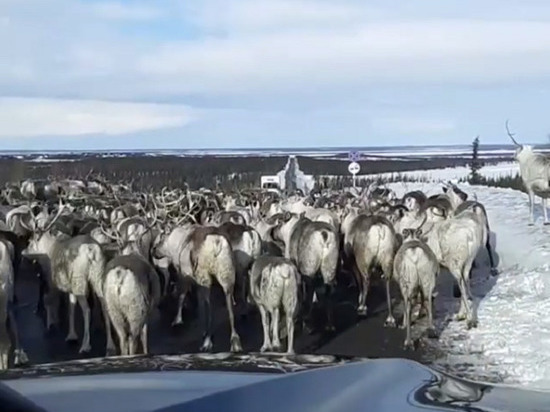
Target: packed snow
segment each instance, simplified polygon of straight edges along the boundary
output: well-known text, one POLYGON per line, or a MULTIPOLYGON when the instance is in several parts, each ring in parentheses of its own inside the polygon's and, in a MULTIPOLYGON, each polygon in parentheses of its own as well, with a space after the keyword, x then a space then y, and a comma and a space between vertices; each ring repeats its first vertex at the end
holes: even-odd
MULTIPOLYGON (((411 179, 429 182, 435 182, 464 179, 467 178, 471 172, 470 167, 451 167, 449 168, 426 170, 418 170, 403 172, 394 172, 375 174, 358 175, 358 179, 365 178, 371 179, 374 177, 380 177, 384 179, 398 180, 402 179, 413 180, 411 179)), ((519 167, 517 162, 503 162, 492 165, 484 166, 480 171, 481 175, 488 178, 494 178, 513 177, 519 173, 519 167)))
MULTIPOLYGON (((485 205, 489 217, 492 243, 496 251, 497 261, 500 274, 491 278, 485 250, 480 253, 471 281, 474 300, 478 305, 479 327, 467 330, 464 322, 449 321, 443 328, 438 345, 445 354, 436 363, 459 374, 476 379, 488 378, 535 389, 550 390, 550 226, 542 226, 542 208, 539 203, 536 215, 536 226, 528 226, 528 198, 522 192, 506 189, 472 186, 458 185, 471 196, 476 195, 479 201, 485 205)), ((411 190, 421 189, 430 194, 441 192, 440 185, 415 183, 399 184, 390 185, 399 195, 411 190)), ((447 312, 458 306, 458 299, 450 299, 442 304, 447 312)))

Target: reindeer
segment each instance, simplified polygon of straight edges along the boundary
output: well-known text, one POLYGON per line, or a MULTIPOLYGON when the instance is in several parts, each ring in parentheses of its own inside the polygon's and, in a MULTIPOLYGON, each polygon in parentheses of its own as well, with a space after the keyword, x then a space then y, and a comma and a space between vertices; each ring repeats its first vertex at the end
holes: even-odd
POLYGON ((488 216, 485 208, 481 202, 468 200, 468 195, 452 183, 447 183, 447 185, 443 187, 444 192, 445 192, 453 205, 454 209, 454 214, 455 216, 467 210, 473 210, 474 206, 478 207, 481 212, 480 218, 481 216, 485 228, 483 241, 488 254, 490 265, 490 272, 492 276, 496 276, 498 274, 498 270, 495 265, 494 255, 490 241, 490 230, 488 216))
POLYGON ((27 256, 37 258, 40 262, 47 285, 44 301, 46 307, 47 329, 50 330, 53 325, 58 323, 58 316, 59 292, 69 293, 69 331, 65 341, 73 341, 78 339, 75 328, 75 308, 77 301, 83 313, 84 321, 84 334, 79 352, 84 353, 90 351, 90 310, 87 299, 89 285, 99 299, 102 307, 107 335, 107 352, 112 353, 114 349, 110 328, 109 318, 106 312, 103 297, 103 278, 105 263, 105 257, 100 245, 88 235, 83 235, 71 237, 62 233, 50 231, 63 210, 63 205, 60 200, 58 212, 43 229, 35 227, 35 231, 27 247, 23 253, 27 256))
POLYGON ((186 285, 184 295, 189 290, 190 282, 194 283, 198 287, 200 316, 205 330, 201 351, 210 351, 213 345, 212 340, 212 319, 210 295, 213 279, 217 280, 224 291, 231 332, 230 345, 233 352, 242 352, 240 338, 235 328, 235 322, 233 308, 233 294, 235 285, 236 273, 234 257, 230 242, 222 231, 215 227, 207 227, 190 225, 186 227, 177 227, 169 233, 162 231, 155 241, 153 249, 153 256, 158 259, 167 257, 175 267, 180 277, 180 282, 186 285))
POLYGON ((508 135, 516 147, 515 158, 519 163, 521 179, 528 194, 529 200, 529 207, 530 209, 528 226, 534 225, 534 208, 535 196, 540 197, 542 201, 544 220, 544 225, 549 225, 547 206, 547 200, 550 196, 550 158, 544 154, 534 152, 532 146, 519 144, 515 139, 514 134, 510 132, 507 119, 506 124, 506 130, 508 135))
POLYGON ((402 233, 403 239, 403 243, 396 253, 393 266, 394 274, 395 278, 399 284, 404 303, 404 312, 403 325, 406 329, 406 338, 404 344, 405 349, 413 349, 413 342, 411 338, 411 318, 414 301, 419 291, 422 299, 421 303, 426 309, 428 316, 428 332, 431 336, 435 336, 435 332, 433 322, 433 305, 432 298, 435 288, 436 280, 439 270, 439 264, 437 258, 431 249, 421 240, 422 230, 420 227, 415 229, 404 229, 402 233))
POLYGON ((274 349, 280 352, 281 346, 279 335, 279 323, 280 309, 283 309, 286 320, 287 338, 287 354, 294 354, 294 324, 298 309, 300 276, 295 266, 289 259, 271 256, 260 256, 253 264, 250 270, 249 276, 251 295, 260 312, 262 321, 264 340, 261 350, 262 352, 274 349))
POLYGON ((440 265, 447 268, 458 283, 461 295, 461 306, 454 320, 462 320, 466 319, 468 328, 477 327, 476 315, 471 304, 471 295, 469 283, 469 276, 473 262, 483 244, 485 227, 483 220, 483 211, 479 205, 474 205, 471 210, 467 210, 455 216, 449 216, 443 212, 433 213, 433 209, 438 209, 435 204, 425 211, 430 221, 422 224, 424 235, 423 239, 435 254, 440 265))
POLYGON ((323 281, 325 299, 327 314, 327 330, 334 330, 332 307, 332 292, 335 281, 340 247, 340 239, 337 230, 329 224, 324 222, 315 222, 305 217, 303 212, 299 217, 287 212, 284 217, 284 223, 274 228, 273 233, 274 238, 285 243, 285 257, 293 262, 297 267, 299 272, 303 277, 305 292, 304 303, 307 307, 305 315, 309 318, 311 313, 315 281, 319 273, 323 281))
POLYGON ((142 256, 133 253, 125 255, 120 255, 111 260, 105 267, 105 278, 103 288, 103 294, 107 312, 118 336, 120 351, 120 355, 136 355, 138 340, 140 338, 143 355, 148 353, 147 335, 148 331, 148 317, 160 300, 160 285, 158 276, 153 266, 142 256))
POLYGON ((351 229, 347 235, 345 249, 351 251, 355 260, 353 271, 359 290, 358 306, 357 311, 359 315, 366 316, 367 312, 366 300, 369 288, 372 270, 377 266, 381 268, 386 285, 386 294, 388 309, 388 316, 385 322, 386 326, 395 326, 395 320, 392 313, 390 289, 390 283, 393 277, 393 261, 398 245, 398 239, 393 226, 389 220, 383 216, 360 214, 351 222, 351 229))
POLYGON ((14 258, 14 247, 5 236, 0 236, 0 370, 5 370, 9 368, 9 357, 12 347, 14 356, 13 364, 18 365, 28 362, 27 356, 23 349, 20 347, 18 329, 14 312, 15 285, 14 270, 13 262, 14 258))

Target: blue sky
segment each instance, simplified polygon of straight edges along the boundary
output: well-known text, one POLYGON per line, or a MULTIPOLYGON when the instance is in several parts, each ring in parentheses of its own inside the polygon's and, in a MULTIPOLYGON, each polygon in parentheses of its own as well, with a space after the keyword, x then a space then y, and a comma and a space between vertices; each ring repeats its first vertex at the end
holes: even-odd
POLYGON ((152 1, 0 0, 0 149, 84 149, 374 146, 412 144, 468 144, 478 133, 483 143, 507 143, 504 124, 507 117, 519 140, 532 143, 547 143, 550 125, 550 1, 546 0, 332 0, 158 0, 152 1))

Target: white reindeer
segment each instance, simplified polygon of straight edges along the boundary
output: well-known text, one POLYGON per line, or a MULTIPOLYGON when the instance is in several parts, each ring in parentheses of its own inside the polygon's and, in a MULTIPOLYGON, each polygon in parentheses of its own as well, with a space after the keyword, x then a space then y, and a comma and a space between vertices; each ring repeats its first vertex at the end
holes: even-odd
POLYGON ((541 197, 544 216, 544 225, 549 225, 547 209, 547 200, 550 196, 550 158, 544 154, 534 152, 532 146, 528 145, 522 145, 517 142, 508 127, 508 121, 506 121, 506 129, 508 135, 516 147, 515 158, 519 162, 520 173, 524 186, 527 191, 529 198, 530 212, 528 226, 534 225, 534 208, 535 196, 541 197))
POLYGON ((428 332, 433 335, 435 334, 433 322, 433 303, 432 298, 435 288, 437 275, 439 271, 439 264, 436 257, 431 249, 423 242, 420 239, 422 232, 421 228, 413 229, 408 228, 403 230, 403 243, 395 255, 394 264, 394 275, 400 287, 404 303, 404 312, 403 325, 406 329, 406 338, 404 344, 406 349, 413 349, 413 343, 411 336, 412 310, 419 291, 422 298, 422 304, 426 309, 428 316, 428 332))
POLYGON ((250 284, 251 294, 260 311, 264 336, 264 341, 261 348, 262 352, 273 349, 280 350, 279 325, 280 309, 282 308, 285 316, 288 341, 286 354, 294 354, 294 325, 299 306, 298 293, 300 277, 295 265, 287 258, 263 255, 256 260, 250 270, 250 284))

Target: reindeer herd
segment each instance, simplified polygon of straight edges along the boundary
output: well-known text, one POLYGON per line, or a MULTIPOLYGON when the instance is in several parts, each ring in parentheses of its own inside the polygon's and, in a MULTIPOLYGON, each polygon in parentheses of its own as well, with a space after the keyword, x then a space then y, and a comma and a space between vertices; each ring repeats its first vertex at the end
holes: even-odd
POLYGON ((312 314, 316 305, 323 309, 324 329, 334 330, 334 292, 336 284, 347 277, 357 286, 357 314, 365 317, 368 312, 368 294, 372 280, 380 279, 385 283, 387 306, 386 326, 396 327, 391 288, 398 286, 404 302, 403 326, 406 330, 405 346, 412 349, 411 324, 425 313, 428 321, 428 336, 436 337, 433 310, 436 280, 442 266, 454 276, 460 292, 460 310, 455 316, 456 321, 465 320, 468 328, 477 326, 469 284, 470 270, 479 251, 486 247, 491 260, 491 273, 496 274, 489 238, 489 225, 484 207, 453 184, 445 184, 443 192, 429 197, 421 191, 411 191, 399 199, 391 189, 372 186, 361 191, 316 191, 307 196, 300 193, 284 196, 268 191, 257 190, 229 193, 181 188, 139 192, 124 184, 111 184, 103 179, 88 177, 83 180, 26 181, 8 185, 2 192, 0 231, 0 369, 29 361, 18 339, 15 311, 16 305, 15 287, 23 258, 33 263, 39 277, 40 291, 36 309, 45 311, 46 330, 59 325, 60 298, 67 298, 68 341, 76 341, 75 310, 80 307, 84 323, 79 352, 89 352, 92 314, 96 309, 106 333, 106 356, 148 353, 148 322, 161 301, 172 295, 176 295, 178 307, 172 324, 182 324, 184 305, 190 294, 195 294, 203 337, 201 351, 211 351, 213 346, 213 312, 212 286, 217 283, 223 291, 230 329, 230 349, 235 352, 243 350, 238 329, 255 318, 246 316, 252 310, 259 311, 264 338, 260 351, 282 351, 281 332, 287 336, 286 354, 294 353, 295 324, 300 330, 313 331, 312 314))

